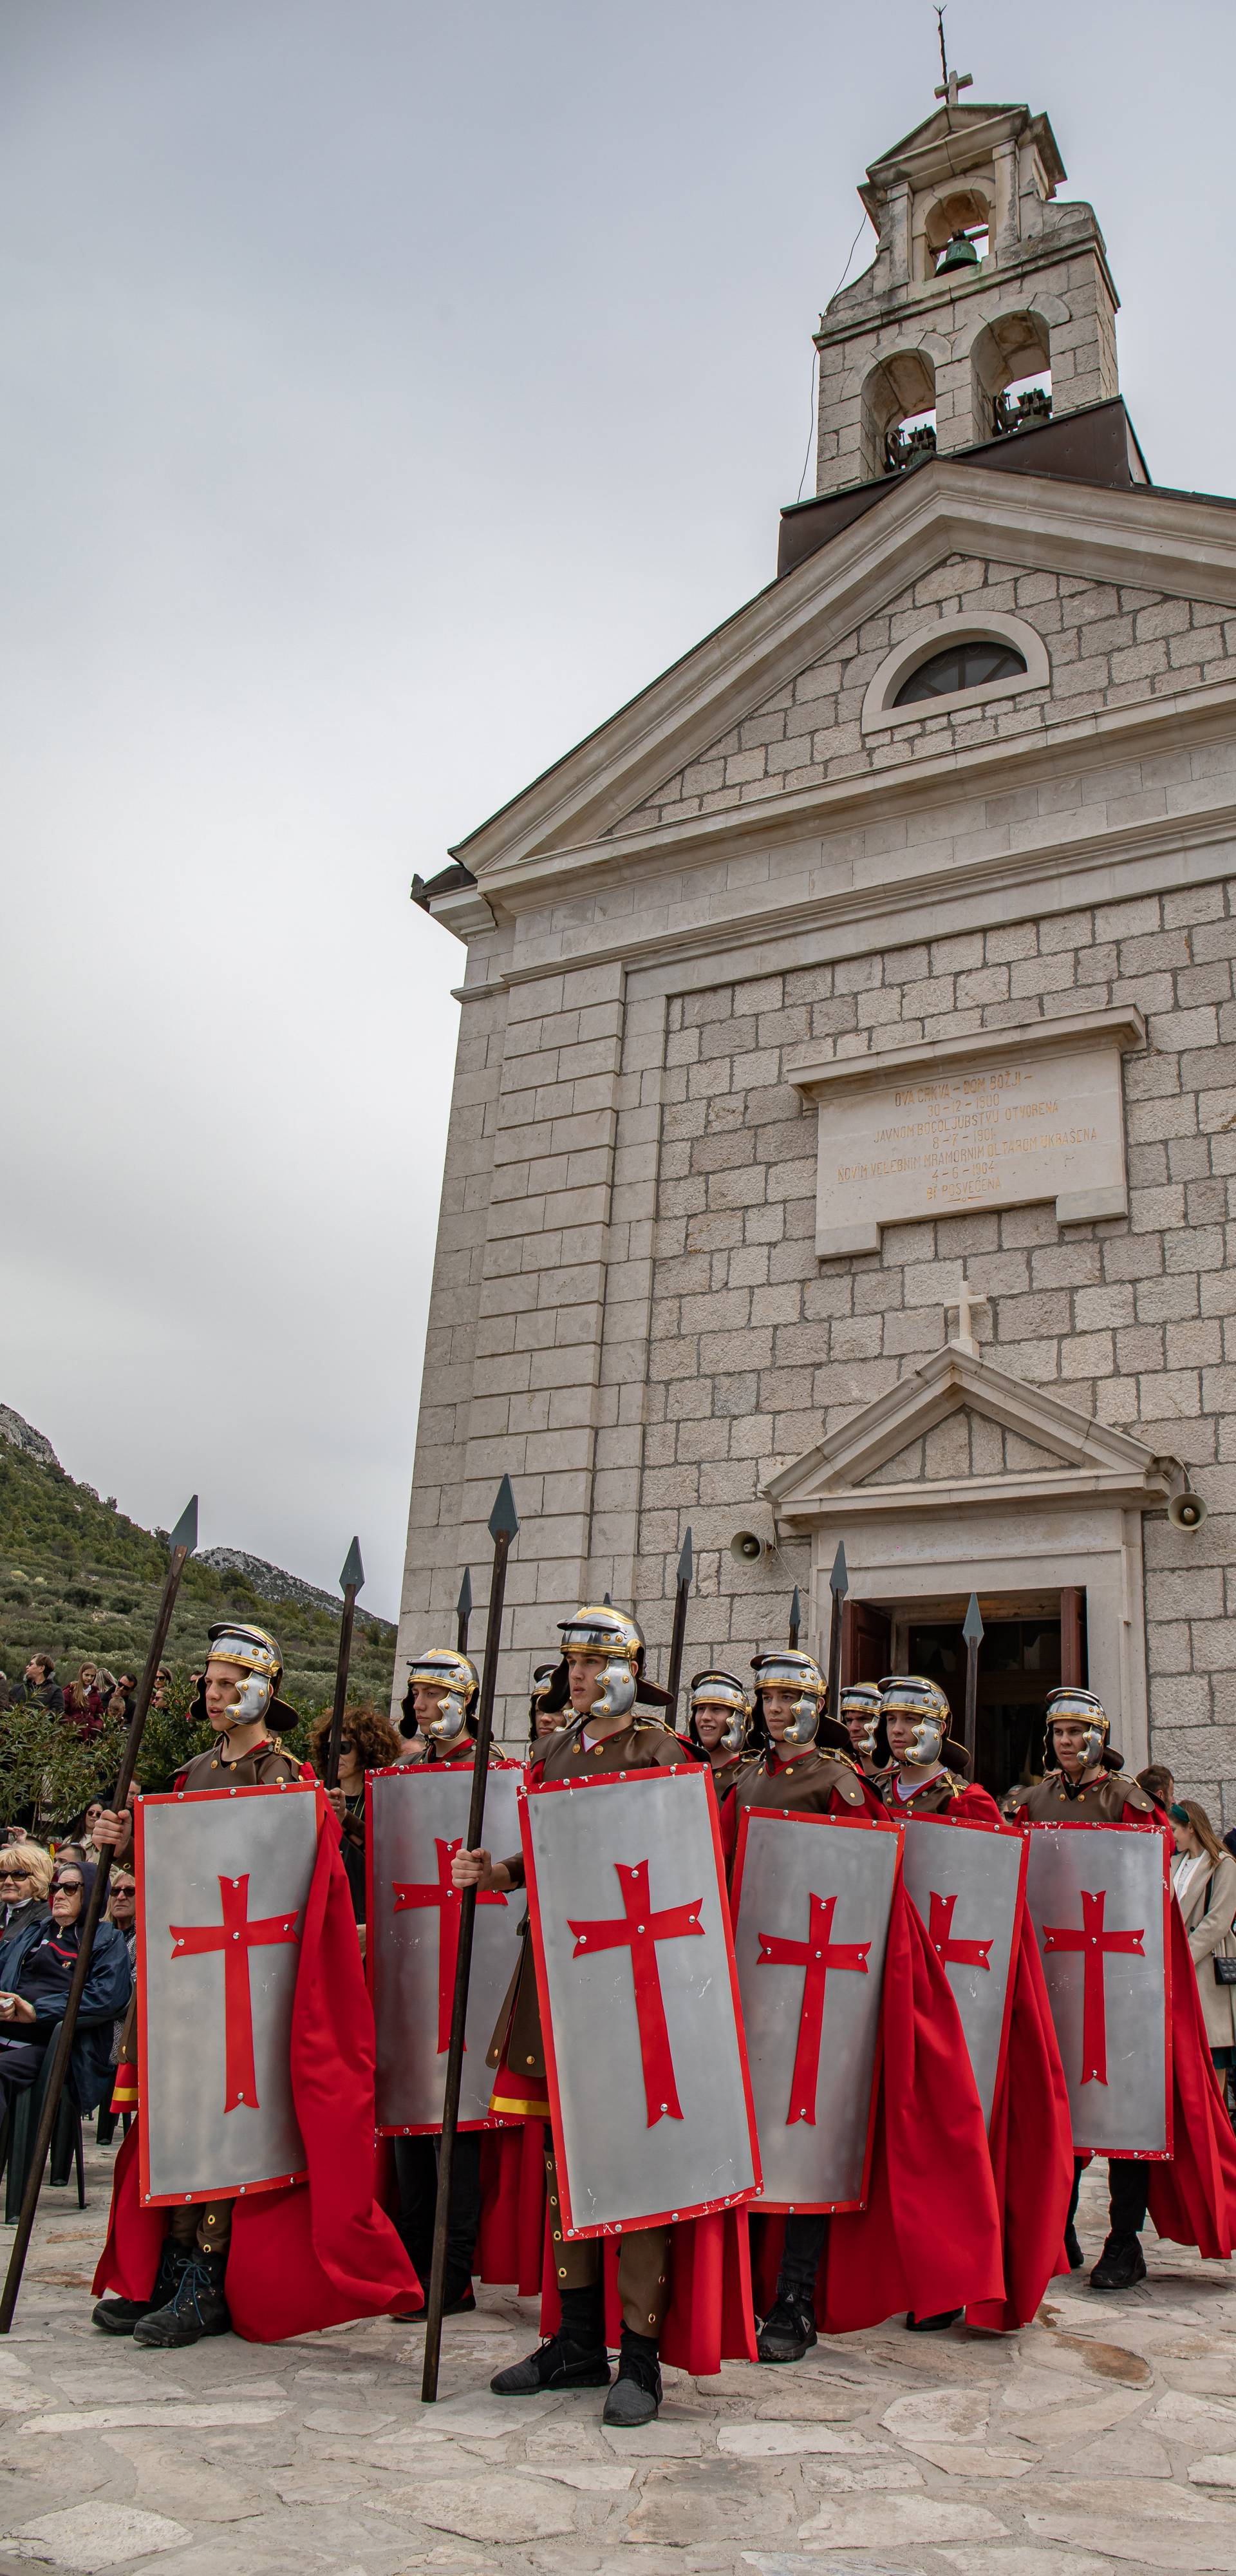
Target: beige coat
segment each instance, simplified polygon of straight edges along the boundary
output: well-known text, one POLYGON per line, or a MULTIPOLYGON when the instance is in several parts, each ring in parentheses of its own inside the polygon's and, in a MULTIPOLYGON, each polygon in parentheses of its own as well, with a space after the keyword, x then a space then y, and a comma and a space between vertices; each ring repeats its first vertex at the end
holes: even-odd
POLYGON ((1216 1983, 1212 1963, 1215 1954, 1236 1957, 1236 1940, 1232 1936, 1233 1919, 1236 1914, 1236 1862, 1225 1852, 1218 1863, 1204 1862, 1196 1872, 1187 1891, 1182 1911, 1197 1976, 1210 2048, 1236 2046, 1236 1988, 1216 1983))

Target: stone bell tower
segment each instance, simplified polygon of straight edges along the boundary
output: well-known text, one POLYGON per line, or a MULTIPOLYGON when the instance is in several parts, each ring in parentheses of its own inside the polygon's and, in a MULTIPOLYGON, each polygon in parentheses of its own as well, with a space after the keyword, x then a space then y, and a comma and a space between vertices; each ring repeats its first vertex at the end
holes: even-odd
POLYGON ((871 165, 859 194, 879 237, 875 260, 865 274, 832 298, 815 339, 820 361, 817 494, 832 493, 903 470, 934 452, 946 456, 1113 397, 1118 391, 1114 320, 1118 302, 1094 210, 1084 202, 1055 202, 1066 174, 1048 119, 1022 105, 961 104, 953 73, 937 112, 871 165))

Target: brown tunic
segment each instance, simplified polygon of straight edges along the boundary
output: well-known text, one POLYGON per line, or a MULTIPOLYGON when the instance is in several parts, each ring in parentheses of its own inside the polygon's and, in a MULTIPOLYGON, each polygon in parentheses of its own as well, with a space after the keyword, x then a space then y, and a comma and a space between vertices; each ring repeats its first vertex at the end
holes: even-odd
POLYGON ((756 1808, 799 1813, 827 1813, 835 1792, 845 1804, 860 1812, 870 1812, 870 1802, 856 1763, 837 1749, 811 1748, 789 1760, 765 1754, 745 1765, 735 1781, 732 1797, 739 1812, 756 1808))
MULTIPOLYGON (((547 1748, 539 1763, 540 1777, 546 1781, 568 1780, 687 1763, 681 1746, 666 1727, 640 1719, 588 1748, 581 1742, 587 1719, 543 1740, 547 1748)), ((521 1924, 521 1956, 503 2003, 487 2056, 489 2066, 499 2066, 505 2049, 510 2074, 526 2083, 530 2094, 543 2095, 545 2083, 545 2057, 534 1963, 530 1947, 528 1917, 521 1924)), ((526 1886, 522 1852, 506 1858, 503 1864, 513 1889, 526 1886)))
POLYGON ((1065 1782, 1063 1773, 1052 1769, 1039 1783, 1015 1785, 1001 1802, 1001 1813, 1014 1818, 1021 1816, 1032 1822, 1093 1821, 1121 1823, 1126 1807, 1146 1816, 1154 1814, 1154 1803, 1135 1780, 1122 1773, 1106 1771, 1074 1791, 1065 1782))
POLYGON ((174 1785, 180 1791, 218 1790, 234 1786, 265 1785, 299 1781, 305 1776, 301 1763, 274 1737, 264 1741, 234 1763, 224 1762, 218 1748, 195 1755, 177 1776, 174 1785))
POLYGON ((896 1788, 897 1773, 895 1769, 882 1776, 881 1791, 886 1809, 895 1816, 938 1814, 950 1807, 954 1799, 964 1793, 967 1784, 964 1780, 946 1769, 933 1777, 908 1799, 898 1795, 896 1788))

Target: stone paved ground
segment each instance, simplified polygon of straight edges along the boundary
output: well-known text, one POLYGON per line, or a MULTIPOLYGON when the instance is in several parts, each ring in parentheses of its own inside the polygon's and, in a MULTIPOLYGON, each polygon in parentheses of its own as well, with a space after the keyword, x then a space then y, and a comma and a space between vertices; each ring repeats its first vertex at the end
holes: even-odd
MULTIPOLYGON (((392 2576, 420 2568, 552 2576, 807 2576, 828 2568, 868 2576, 1113 2576, 1113 2570, 1225 2570, 1236 2566, 1236 2275, 1149 2240, 1151 2280, 1123 2299, 1057 2283, 1034 2326, 1013 2340, 957 2332, 916 2340, 895 2325, 832 2344, 795 2371, 733 2367, 707 2383, 673 2375, 659 2423, 632 2437, 602 2432, 598 2394, 505 2404, 488 2395, 489 2373, 535 2341, 531 2307, 485 2292, 477 2319, 448 2322, 442 2403, 419 2406, 420 2333, 385 2321, 265 2349, 222 2337, 167 2359, 106 2341, 90 2326, 88 2281, 104 2224, 110 2158, 95 2152, 88 2163, 89 2208, 48 2191, 14 2334, 0 2346, 0 2576, 32 2563, 83 2570, 159 2568, 171 2576, 392 2576)), ((1083 2240, 1095 2251, 1104 2231, 1099 2186, 1086 2183, 1083 2240)))

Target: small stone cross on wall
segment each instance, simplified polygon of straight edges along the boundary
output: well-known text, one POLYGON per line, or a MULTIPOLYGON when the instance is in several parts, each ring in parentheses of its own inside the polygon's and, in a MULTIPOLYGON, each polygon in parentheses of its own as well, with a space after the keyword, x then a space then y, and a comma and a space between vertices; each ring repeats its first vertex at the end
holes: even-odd
POLYGON ((989 1299, 982 1293, 972 1288, 963 1271, 960 1280, 958 1298, 946 1305, 946 1314, 956 1309, 958 1316, 958 1329, 953 1342, 974 1357, 979 1357, 979 1347, 973 1333, 973 1318, 976 1311, 989 1306, 989 1299))

